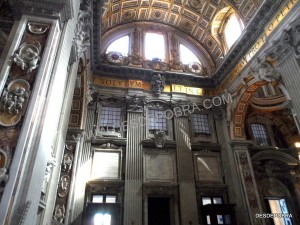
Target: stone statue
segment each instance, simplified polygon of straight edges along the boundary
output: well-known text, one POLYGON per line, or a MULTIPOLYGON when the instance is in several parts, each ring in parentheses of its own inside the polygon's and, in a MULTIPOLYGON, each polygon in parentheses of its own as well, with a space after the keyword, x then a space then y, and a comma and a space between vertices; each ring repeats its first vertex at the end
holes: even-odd
POLYGON ((231 121, 232 117, 232 116, 234 113, 234 111, 237 105, 238 93, 236 92, 232 93, 234 94, 229 93, 226 89, 225 92, 225 93, 230 96, 231 102, 230 100, 227 104, 227 121, 231 121))
POLYGON ((279 80, 281 76, 279 72, 267 61, 263 61, 258 58, 257 59, 257 66, 253 69, 252 70, 253 76, 258 80, 270 82, 277 80, 279 80))
POLYGON ((159 74, 155 75, 154 75, 151 81, 151 89, 154 94, 154 95, 158 96, 163 92, 165 85, 165 80, 164 76, 162 76, 159 74))

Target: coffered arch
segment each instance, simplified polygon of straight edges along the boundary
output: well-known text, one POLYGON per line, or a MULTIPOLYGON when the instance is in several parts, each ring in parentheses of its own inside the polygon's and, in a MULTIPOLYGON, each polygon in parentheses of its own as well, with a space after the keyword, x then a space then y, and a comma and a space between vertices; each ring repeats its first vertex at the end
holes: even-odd
POLYGON ((155 22, 172 26, 196 40, 209 52, 215 64, 217 64, 222 61, 221 57, 224 53, 220 44, 213 36, 211 32, 211 27, 212 21, 216 14, 225 7, 231 6, 241 17, 246 25, 258 9, 262 2, 263 1, 245 0, 241 0, 237 1, 233 0, 176 0, 172 1, 166 0, 133 0, 129 1, 123 0, 119 1, 109 0, 103 5, 102 22, 102 34, 104 34, 113 28, 123 24, 139 21, 155 22))
MULTIPOLYGON (((119 38, 126 35, 130 37, 130 49, 131 55, 134 51, 133 49, 135 44, 141 44, 143 41, 143 37, 139 37, 143 35, 143 32, 154 31, 160 31, 164 33, 167 37, 168 41, 167 42, 169 53, 173 47, 172 38, 175 37, 177 44, 182 44, 186 46, 190 49, 198 56, 200 60, 202 65, 206 68, 208 74, 212 74, 212 72, 216 69, 216 65, 213 58, 210 53, 204 46, 188 35, 179 31, 177 28, 167 25, 159 23, 149 22, 134 22, 132 23, 122 24, 117 27, 113 28, 102 35, 101 40, 102 45, 101 50, 101 54, 104 54, 106 50, 110 43, 119 38), (140 43, 133 43, 136 28, 143 31, 138 36, 140 43)), ((142 55, 142 52, 138 52, 142 55)))
MULTIPOLYGON (((234 139, 246 139, 246 117, 255 115, 263 117, 268 120, 275 124, 278 129, 284 135, 287 142, 290 146, 294 144, 293 143, 298 137, 291 132, 287 124, 278 117, 272 113, 284 108, 288 104, 290 98, 286 92, 283 85, 279 83, 280 84, 276 84, 281 87, 282 92, 281 96, 275 104, 270 108, 267 103, 265 107, 253 107, 253 96, 258 90, 260 88, 268 84, 268 82, 263 80, 258 80, 251 74, 246 78, 244 80, 246 83, 243 90, 244 90, 236 100, 236 105, 234 110, 233 117, 231 124, 231 137, 234 139), (256 111, 248 116, 249 112, 248 110, 250 106, 256 111), (283 102, 287 103, 287 104, 282 104, 283 102)), ((265 101, 270 101, 267 97, 265 101)), ((272 82, 278 82, 277 80, 272 82)))

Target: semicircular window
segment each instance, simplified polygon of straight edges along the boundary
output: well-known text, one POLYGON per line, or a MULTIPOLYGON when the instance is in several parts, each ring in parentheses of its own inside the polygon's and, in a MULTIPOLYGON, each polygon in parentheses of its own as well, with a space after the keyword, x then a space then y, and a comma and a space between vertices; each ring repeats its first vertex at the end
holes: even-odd
POLYGON ((117 39, 111 43, 108 47, 106 51, 106 53, 113 52, 118 52, 125 56, 128 55, 129 51, 129 36, 127 35, 117 39))
POLYGON ((224 29, 224 34, 227 47, 229 50, 238 39, 241 36, 244 26, 242 22, 235 13, 232 13, 229 17, 224 29))
POLYGON ((183 64, 188 64, 193 62, 197 62, 197 63, 201 64, 197 56, 188 48, 182 44, 181 43, 179 47, 180 55, 180 59, 183 64))

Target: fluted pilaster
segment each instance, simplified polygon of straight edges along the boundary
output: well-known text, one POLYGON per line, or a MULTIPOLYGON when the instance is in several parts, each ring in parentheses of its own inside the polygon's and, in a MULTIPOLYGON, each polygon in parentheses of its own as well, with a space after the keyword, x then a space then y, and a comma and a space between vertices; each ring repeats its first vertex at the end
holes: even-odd
POLYGON ((190 134, 188 117, 179 117, 175 119, 175 130, 177 157, 178 178, 179 184, 179 192, 181 215, 181 224, 190 224, 192 221, 192 224, 198 224, 198 219, 196 195, 194 175, 193 166, 193 160, 192 156, 190 134))
POLYGON ((248 213, 248 219, 251 225, 265 225, 265 220, 255 218, 257 214, 263 213, 258 191, 254 174, 251 161, 250 155, 248 151, 248 147, 249 143, 245 142, 232 142, 235 158, 235 162, 240 179, 240 183, 242 186, 243 193, 244 195, 244 199, 246 202, 248 213))
POLYGON ((295 58, 293 54, 291 54, 280 64, 279 69, 281 71, 282 79, 284 82, 286 89, 287 89, 292 101, 294 111, 298 117, 298 121, 297 122, 299 127, 300 106, 300 94, 299 90, 300 84, 300 71, 299 60, 295 58))
POLYGON ((225 182, 228 186, 229 204, 236 204, 236 211, 237 219, 240 223, 244 225, 248 225, 249 221, 247 218, 247 214, 245 202, 242 190, 241 185, 238 186, 239 182, 238 172, 235 166, 235 159, 234 154, 228 140, 230 140, 230 135, 227 127, 227 123, 226 118, 223 110, 221 115, 217 115, 214 112, 214 115, 218 140, 221 146, 221 155, 223 168, 224 170, 225 182))
POLYGON ((144 115, 140 112, 135 112, 129 111, 127 117, 127 139, 126 154, 125 187, 124 212, 124 225, 138 225, 143 224, 142 219, 143 212, 142 211, 142 200, 143 192, 142 194, 143 172, 143 168, 142 161, 143 163, 142 148, 142 141, 144 138, 144 126, 137 126, 132 124, 137 122, 139 118, 144 115))

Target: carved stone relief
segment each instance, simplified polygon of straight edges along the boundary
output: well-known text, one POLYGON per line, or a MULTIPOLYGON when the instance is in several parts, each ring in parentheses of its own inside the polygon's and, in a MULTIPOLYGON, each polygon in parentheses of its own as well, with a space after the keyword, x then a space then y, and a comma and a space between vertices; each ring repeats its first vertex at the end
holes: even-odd
POLYGON ((153 75, 151 82, 151 89, 153 93, 155 96, 159 96, 163 91, 166 84, 165 83, 165 77, 159 74, 155 75, 153 75))
POLYGON ((271 81, 279 80, 281 76, 279 72, 273 67, 271 63, 265 60, 260 60, 262 59, 257 58, 256 63, 258 64, 252 70, 253 75, 257 80, 262 81, 273 82, 271 81))
POLYGON ((78 58, 87 50, 90 45, 90 33, 92 25, 92 15, 90 10, 89 7, 86 6, 86 10, 79 10, 78 16, 78 20, 76 24, 76 29, 75 33, 74 42, 76 44, 77 48, 77 54, 78 58))
MULTIPOLYGON (((9 171, 10 162, 14 156, 15 149, 18 143, 20 132, 22 128, 22 119, 25 114, 30 95, 31 89, 34 85, 36 77, 38 73, 38 68, 48 37, 51 25, 42 23, 37 23, 30 21, 26 23, 26 27, 20 37, 20 45, 15 47, 17 49, 12 56, 8 56, 11 60, 11 66, 9 67, 8 76, 1 94, 0 101, 0 155, 1 181, 6 181, 8 177, 6 172, 9 171)), ((1 187, 5 186, 5 182, 1 182, 1 187)))
POLYGON ((12 58, 13 58, 13 62, 14 62, 23 70, 27 70, 27 73, 33 72, 31 71, 35 69, 39 66, 40 55, 41 51, 41 45, 38 41, 33 44, 25 42, 19 48, 14 54, 12 58))
POLYGON ((63 162, 63 171, 68 172, 71 170, 73 162, 73 154, 67 153, 64 155, 63 162))
POLYGON ((63 175, 60 180, 59 184, 58 193, 59 197, 66 197, 69 191, 70 181, 70 177, 67 175, 63 175))
POLYGON ((43 24, 34 22, 28 22, 27 26, 28 30, 30 33, 38 35, 45 34, 48 30, 50 26, 48 25, 43 24))
POLYGON ((67 204, 68 200, 68 196, 70 189, 72 173, 75 152, 76 148, 76 144, 74 143, 66 143, 65 147, 64 154, 61 166, 61 172, 60 179, 59 179, 57 191, 56 206, 53 213, 53 219, 61 223, 64 221, 65 215, 65 211, 68 205, 67 204))
POLYGON ((142 111, 144 106, 146 103, 146 96, 140 96, 136 95, 132 96, 127 95, 126 98, 128 109, 128 110, 135 111, 142 111))
POLYGON ((65 217, 65 206, 63 205, 57 204, 59 205, 56 205, 54 212, 54 217, 53 215, 54 220, 58 221, 58 222, 62 223, 65 217))
POLYGON ((164 148, 165 143, 167 138, 166 139, 166 135, 165 131, 159 130, 157 131, 155 131, 154 136, 154 140, 156 148, 164 148))
POLYGON ((29 83, 26 81, 22 79, 18 79, 9 83, 9 84, 2 94, 0 105, 0 111, 2 112, 0 115, 0 125, 5 126, 11 126, 15 125, 19 122, 24 111, 25 111, 29 95, 30 87, 29 83))

